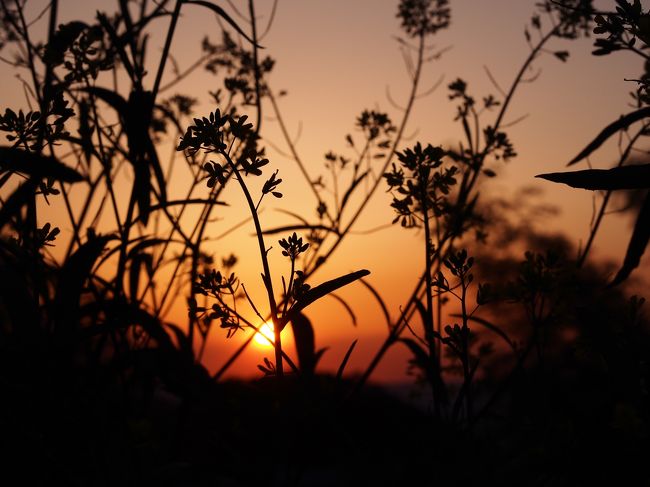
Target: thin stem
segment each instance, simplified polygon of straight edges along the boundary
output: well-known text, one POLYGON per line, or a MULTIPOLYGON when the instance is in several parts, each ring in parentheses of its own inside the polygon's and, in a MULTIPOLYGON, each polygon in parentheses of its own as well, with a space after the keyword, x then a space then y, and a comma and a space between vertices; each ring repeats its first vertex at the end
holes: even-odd
POLYGON ((160 88, 160 86, 165 67, 169 54, 173 37, 179 16, 182 3, 182 0, 177 0, 174 9, 167 34, 163 51, 152 91, 152 104, 155 104, 155 100, 160 88))
POLYGON ((254 72, 255 82, 256 104, 257 120, 256 133, 259 133, 261 129, 262 118, 261 99, 261 90, 260 85, 261 75, 258 62, 257 32, 256 19, 254 5, 254 0, 249 0, 249 8, 250 20, 252 31, 252 35, 254 72))
MULTIPOLYGON (((399 129, 390 151, 386 157, 386 160, 379 174, 385 173, 394 155, 401 140, 416 98, 421 72, 424 62, 424 51, 425 47, 424 38, 424 34, 420 35, 416 69, 413 76, 413 81, 411 91, 399 129)), ((317 261, 307 274, 311 274, 317 270, 335 251, 366 208, 372 196, 373 196, 382 180, 381 178, 377 178, 374 182, 365 198, 361 203, 352 217, 328 251, 317 261)))
POLYGON ((221 153, 225 158, 241 188, 247 201, 255 227, 257 238, 263 269, 263 279, 269 302, 274 328, 275 341, 274 345, 275 349, 276 368, 276 372, 279 378, 283 376, 282 352, 281 339, 281 331, 277 305, 275 300, 271 275, 267 252, 263 237, 263 233, 255 205, 248 189, 240 173, 232 160, 227 153, 222 151, 221 153))

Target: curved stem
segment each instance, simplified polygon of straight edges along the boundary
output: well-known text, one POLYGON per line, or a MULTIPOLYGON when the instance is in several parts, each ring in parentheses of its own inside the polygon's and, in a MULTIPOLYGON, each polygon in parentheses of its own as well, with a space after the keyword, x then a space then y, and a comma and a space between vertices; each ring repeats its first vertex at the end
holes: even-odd
POLYGON ((247 201, 254 224, 263 268, 263 279, 267 294, 271 311, 271 315, 274 326, 274 341, 276 365, 276 372, 279 378, 283 376, 281 333, 280 323, 278 317, 278 310, 274 295, 273 286, 271 276, 266 247, 264 242, 263 233, 257 212, 255 208, 255 204, 243 179, 235 164, 225 151, 220 152, 225 158, 241 188, 247 201))
MULTIPOLYGON (((379 174, 385 173, 395 153, 403 135, 417 95, 417 91, 424 61, 424 53, 425 47, 424 38, 424 34, 420 35, 418 53, 417 63, 413 78, 413 82, 411 91, 398 132, 379 174)), ((313 268, 309 270, 306 274, 311 274, 317 270, 335 251, 366 208, 371 198, 374 194, 382 180, 380 177, 375 180, 368 193, 334 243, 322 257, 316 261, 313 268)))

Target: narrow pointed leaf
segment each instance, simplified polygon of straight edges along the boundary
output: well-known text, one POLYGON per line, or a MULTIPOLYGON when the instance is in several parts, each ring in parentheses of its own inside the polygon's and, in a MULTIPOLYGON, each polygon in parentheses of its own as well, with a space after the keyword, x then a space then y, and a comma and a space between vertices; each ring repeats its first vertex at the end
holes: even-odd
POLYGON ((92 86, 87 88, 83 88, 82 91, 85 91, 102 100, 114 109, 124 121, 128 114, 128 103, 121 95, 114 91, 102 87, 92 86))
POLYGON ((116 238, 111 236, 101 236, 90 239, 79 247, 70 257, 60 271, 60 275, 57 287, 55 303, 55 311, 58 315, 60 325, 65 322, 73 322, 78 314, 81 296, 83 292, 85 282, 87 281, 97 260, 101 255, 108 241, 116 238))
POLYGON ((303 313, 297 313, 293 317, 291 322, 295 343, 300 371, 304 374, 313 374, 315 365, 315 343, 313 327, 309 319, 303 313))
POLYGON ((317 300, 332 292, 345 286, 357 280, 370 274, 369 270, 360 270, 325 282, 307 291, 301 298, 292 308, 289 314, 291 317, 317 300))
POLYGON ((244 32, 239 26, 222 8, 207 1, 201 0, 185 0, 184 3, 189 4, 193 4, 203 6, 211 10, 221 17, 232 27, 241 35, 252 44, 259 48, 262 48, 262 46, 255 44, 251 38, 246 34, 244 32))
POLYGON ((650 107, 645 107, 630 113, 605 127, 592 142, 585 147, 580 153, 566 165, 570 166, 587 157, 597 149, 610 137, 620 130, 623 130, 633 123, 650 116, 650 107))
POLYGON ((357 321, 356 316, 353 310, 349 304, 342 298, 336 294, 334 293, 330 293, 329 296, 333 298, 339 302, 345 309, 351 318, 354 327, 355 326, 357 325, 357 321))
POLYGON ((615 286, 627 279, 633 270, 637 267, 650 239, 650 193, 648 193, 638 216, 632 236, 630 240, 624 261, 622 266, 615 277, 610 286, 615 286))
POLYGON ((336 378, 337 382, 340 382, 350 357, 359 339, 355 339, 351 344, 346 353, 337 371, 336 378))
POLYGON ((420 299, 414 299, 414 302, 419 313, 422 321, 425 334, 426 335, 431 331, 433 331, 433 323, 431 314, 427 312, 427 311, 420 299))
POLYGON ((373 286, 368 283, 366 279, 360 279, 360 283, 364 285, 370 292, 374 296, 382 311, 387 323, 389 330, 391 329, 392 320, 388 309, 383 299, 377 290, 373 286))
POLYGON ((650 188, 650 164, 639 165, 618 167, 606 170, 593 169, 559 173, 550 173, 538 175, 536 177, 554 182, 566 184, 572 187, 591 190, 610 190, 633 189, 641 189, 650 188))

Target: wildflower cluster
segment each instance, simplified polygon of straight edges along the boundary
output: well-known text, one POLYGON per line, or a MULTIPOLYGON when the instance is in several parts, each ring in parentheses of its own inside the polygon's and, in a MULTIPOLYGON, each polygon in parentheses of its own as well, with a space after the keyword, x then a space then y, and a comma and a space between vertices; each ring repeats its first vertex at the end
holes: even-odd
POLYGON ((421 36, 427 34, 434 34, 450 25, 451 13, 448 0, 402 0, 399 5, 397 17, 401 19, 402 27, 409 36, 414 37, 421 36))
POLYGON ((226 73, 224 80, 224 86, 228 92, 228 98, 232 99, 236 97, 241 98, 242 105, 256 105, 256 76, 257 74, 261 97, 267 94, 265 78, 273 69, 275 62, 271 57, 267 56, 259 60, 256 68, 253 53, 234 41, 229 33, 224 30, 221 44, 215 44, 207 37, 202 40, 202 51, 208 58, 204 69, 214 74, 226 73))
POLYGON ((221 151, 226 149, 227 145, 224 142, 224 134, 223 130, 225 124, 232 119, 227 115, 221 115, 220 108, 215 111, 208 116, 210 117, 194 118, 194 125, 189 126, 186 131, 177 147, 177 151, 187 150, 191 153, 195 153, 202 149, 207 152, 221 151))
POLYGON ((25 114, 21 109, 17 113, 10 108, 6 109, 4 115, 0 115, 0 131, 7 132, 6 138, 17 147, 21 146, 26 149, 36 151, 40 150, 39 142, 42 142, 41 135, 44 139, 52 142, 69 134, 65 130, 65 122, 73 116, 74 112, 68 105, 68 101, 64 99, 61 92, 57 92, 48 104, 46 114, 39 111, 30 111, 25 114), (50 122, 50 117, 54 118, 50 122))
POLYGON ((79 82, 91 79, 95 80, 101 71, 112 70, 114 65, 115 50, 110 44, 101 25, 90 25, 77 21, 73 21, 59 26, 56 32, 44 50, 44 61, 53 66, 63 65, 67 72, 64 77, 65 83, 79 82))
POLYGON ((219 271, 213 269, 198 276, 198 280, 193 285, 193 295, 197 295, 210 296, 218 300, 209 307, 203 306, 199 306, 195 297, 191 297, 188 301, 190 315, 199 318, 200 330, 202 334, 206 335, 213 320, 218 319, 221 321, 220 328, 227 330, 227 337, 230 338, 239 330, 245 329, 241 326, 239 317, 225 303, 225 297, 231 297, 234 301, 239 285, 238 280, 232 272, 227 278, 219 271))
MULTIPOLYGON (((356 127, 362 130, 366 136, 367 140, 373 140, 380 136, 388 137, 391 134, 396 131, 396 127, 392 123, 388 115, 382 112, 364 110, 356 121, 356 127)), ((386 147, 387 143, 385 142, 380 143, 380 147, 386 147)))
POLYGON ((283 248, 282 255, 288 257, 293 261, 296 260, 299 255, 304 252, 309 248, 309 243, 303 243, 302 237, 298 237, 295 232, 287 239, 283 239, 279 240, 279 245, 283 248))
POLYGON ((401 165, 399 169, 394 163, 391 171, 384 174, 390 191, 397 193, 391 205, 397 213, 393 223, 401 220, 401 225, 405 227, 417 226, 416 215, 425 211, 432 211, 435 216, 441 216, 446 213, 447 207, 445 196, 449 194, 452 186, 456 183, 455 175, 457 171, 456 166, 443 167, 443 159, 446 153, 441 147, 434 147, 429 144, 424 149, 419 142, 413 148, 397 154, 401 165))
POLYGON ((550 0, 546 0, 538 4, 538 5, 543 14, 555 14, 556 20, 556 36, 567 39, 578 39, 580 35, 589 36, 591 25, 591 18, 594 12, 593 0, 564 0, 558 1, 550 0))

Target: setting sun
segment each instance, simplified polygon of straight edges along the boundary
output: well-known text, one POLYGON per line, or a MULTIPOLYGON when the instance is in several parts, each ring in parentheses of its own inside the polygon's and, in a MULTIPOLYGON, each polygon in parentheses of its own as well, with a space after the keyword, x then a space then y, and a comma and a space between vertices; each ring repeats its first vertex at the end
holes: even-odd
POLYGON ((255 332, 254 341, 256 345, 263 347, 272 347, 274 338, 274 329, 272 323, 266 322, 260 327, 258 332, 255 332))

